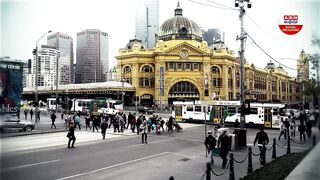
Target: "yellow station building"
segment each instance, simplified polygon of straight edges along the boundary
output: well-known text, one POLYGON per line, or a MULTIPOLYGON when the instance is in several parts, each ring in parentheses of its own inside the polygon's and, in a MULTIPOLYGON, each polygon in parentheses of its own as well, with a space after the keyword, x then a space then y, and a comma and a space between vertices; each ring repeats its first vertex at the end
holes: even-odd
MULTIPOLYGON (((140 104, 153 104, 166 106, 174 101, 185 100, 210 100, 214 99, 227 100, 234 100, 239 99, 240 79, 240 62, 234 51, 229 49, 223 42, 218 42, 209 47, 206 41, 203 40, 201 31, 198 25, 193 21, 183 16, 182 10, 179 5, 174 11, 174 17, 167 20, 162 24, 156 38, 157 40, 155 47, 150 49, 146 49, 141 41, 137 39, 130 40, 125 48, 119 49, 119 53, 117 57, 117 65, 118 79, 121 79, 133 85, 136 89, 135 96, 140 104)), ((286 103, 300 103, 301 99, 300 84, 294 77, 290 77, 281 67, 277 67, 271 62, 264 68, 259 68, 249 64, 245 64, 245 82, 247 94, 246 99, 253 99, 257 101, 274 101, 286 103)))

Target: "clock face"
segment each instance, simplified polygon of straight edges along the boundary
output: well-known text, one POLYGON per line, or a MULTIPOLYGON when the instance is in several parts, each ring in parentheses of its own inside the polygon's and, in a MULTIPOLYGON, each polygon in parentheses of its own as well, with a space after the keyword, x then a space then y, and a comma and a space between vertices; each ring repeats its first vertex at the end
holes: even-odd
POLYGON ((189 54, 188 51, 189 50, 183 49, 180 51, 180 57, 185 58, 187 58, 189 54))

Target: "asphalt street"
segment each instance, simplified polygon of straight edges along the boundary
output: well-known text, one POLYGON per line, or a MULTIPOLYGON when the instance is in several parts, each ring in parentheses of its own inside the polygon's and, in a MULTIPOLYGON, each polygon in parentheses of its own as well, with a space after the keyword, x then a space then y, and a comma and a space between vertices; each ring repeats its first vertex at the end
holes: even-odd
MULTIPOLYGON (((102 140, 100 133, 81 130, 76 131, 77 142, 74 149, 67 149, 67 140, 65 132, 60 132, 40 134, 25 136, 9 137, 1 139, 1 179, 7 180, 32 179, 38 180, 49 179, 110 179, 114 180, 130 179, 145 180, 150 179, 159 180, 168 179, 170 175, 178 179, 188 179, 192 180, 201 178, 205 171, 206 154, 203 143, 205 134, 204 125, 196 124, 180 123, 184 128, 183 132, 165 133, 161 135, 152 134, 148 136, 148 144, 141 144, 141 136, 134 133, 127 132, 123 134, 114 134, 108 129, 107 140, 102 140)), ((241 164, 235 163, 235 175, 236 179, 245 176, 247 171, 247 160, 241 164)), ((300 152, 309 148, 313 145, 309 139, 306 144, 298 144, 292 143, 292 152, 300 152)), ((251 146, 256 133, 258 129, 248 129, 247 134, 247 138, 248 146, 251 146)), ((232 152, 238 161, 245 158, 247 154, 247 148, 232 152)), ((217 173, 222 173, 224 170, 220 168, 222 162, 220 157, 215 157, 215 164, 213 170, 217 173)), ((278 137, 280 130, 266 130, 272 143, 272 137, 278 137)), ((286 153, 286 145, 282 148, 277 147, 277 155, 280 156, 286 153)), ((260 167, 258 158, 253 156, 253 168, 256 169, 260 167)), ((224 175, 212 179, 228 179, 229 173, 228 168, 224 175)), ((267 161, 271 162, 271 151, 267 151, 267 161)), ((258 154, 258 148, 253 146, 253 152, 258 154)), ((281 145, 286 142, 282 140, 277 144, 281 145)), ((211 125, 207 129, 214 129, 211 125)))

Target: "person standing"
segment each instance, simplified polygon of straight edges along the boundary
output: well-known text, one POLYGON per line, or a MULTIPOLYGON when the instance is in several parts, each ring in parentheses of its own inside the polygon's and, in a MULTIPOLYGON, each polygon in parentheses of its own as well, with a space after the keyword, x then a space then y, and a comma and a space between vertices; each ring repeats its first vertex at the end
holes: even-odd
POLYGON ((36 122, 39 122, 40 120, 40 114, 41 112, 39 108, 36 113, 36 122))
POLYGON ((260 151, 260 162, 263 166, 266 162, 266 158, 265 156, 266 152, 266 148, 265 146, 269 143, 269 139, 267 134, 268 133, 264 132, 264 129, 261 125, 260 130, 256 135, 254 142, 254 147, 257 141, 258 142, 258 146, 260 151))
POLYGON ((131 129, 134 134, 135 132, 136 120, 136 116, 135 112, 132 116, 131 125, 131 129))
POLYGON ((147 127, 147 122, 145 119, 142 125, 141 124, 142 134, 142 143, 148 144, 147 143, 147 130, 148 132, 147 127))
POLYGON ((99 126, 98 122, 98 118, 99 117, 95 116, 94 115, 92 125, 93 133, 96 128, 97 132, 99 132, 98 127, 99 126))
POLYGON ((30 114, 31 120, 31 122, 33 118, 33 114, 34 112, 32 108, 30 108, 30 114))
POLYGON ((26 107, 24 110, 25 120, 27 120, 28 110, 26 107))
POLYGON ((310 138, 311 138, 312 130, 312 122, 309 120, 307 120, 306 123, 306 127, 307 137, 310 138))
POLYGON ((120 128, 119 130, 120 121, 119 123, 120 117, 119 113, 118 115, 117 113, 116 116, 114 118, 113 123, 114 129, 114 133, 118 132, 119 134, 120 132, 120 128))
POLYGON ((106 132, 107 126, 108 128, 108 123, 107 122, 104 118, 100 126, 101 128, 102 139, 105 139, 106 132))
POLYGON ((208 131, 208 136, 206 138, 204 143, 207 150, 209 154, 211 166, 212 165, 214 164, 213 153, 214 150, 216 145, 216 140, 212 135, 212 131, 208 131))
POLYGON ((142 125, 143 121, 143 115, 140 115, 137 120, 136 126, 137 132, 138 135, 140 131, 140 126, 142 125))
POLYGON ((67 136, 69 139, 68 144, 68 148, 75 148, 74 145, 74 144, 76 140, 75 134, 74 131, 75 131, 74 128, 74 124, 72 121, 69 125, 69 131, 67 135, 67 136), (72 141, 72 145, 71 142, 71 140, 72 141), (70 145, 71 144, 71 147, 70 145))
POLYGON ((55 119, 56 121, 56 116, 54 112, 53 112, 51 116, 51 119, 52 123, 51 128, 53 128, 53 125, 56 130, 55 119))
POLYGON ((219 136, 218 143, 218 148, 220 148, 220 157, 221 157, 223 161, 222 164, 222 168, 224 169, 227 163, 227 156, 231 145, 230 142, 230 138, 226 135, 227 131, 225 129, 222 134, 219 136))
POLYGON ((119 121, 120 125, 119 123, 121 133, 123 133, 125 128, 125 121, 123 117, 125 117, 123 115, 119 115, 119 121))
POLYGON ((286 140, 287 136, 286 137, 287 134, 285 124, 283 120, 283 118, 281 119, 280 128, 280 134, 278 138, 279 141, 282 135, 284 135, 284 139, 286 140))
POLYGON ((75 117, 75 129, 78 125, 79 130, 81 130, 81 120, 79 114, 76 114, 75 117))
POLYGON ((128 129, 130 123, 130 129, 132 129, 132 124, 133 114, 132 116, 131 112, 129 112, 128 119, 128 121, 126 129, 128 129))

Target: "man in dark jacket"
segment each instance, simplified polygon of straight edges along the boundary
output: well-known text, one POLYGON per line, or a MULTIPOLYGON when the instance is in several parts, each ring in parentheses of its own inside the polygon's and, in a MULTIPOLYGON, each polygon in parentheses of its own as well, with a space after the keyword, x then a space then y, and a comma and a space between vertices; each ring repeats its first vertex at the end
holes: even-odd
POLYGON ((224 169, 227 163, 227 157, 231 144, 230 145, 230 140, 228 136, 226 134, 227 131, 226 130, 219 136, 218 143, 218 148, 220 148, 220 156, 222 159, 223 160, 222 167, 224 169))
POLYGON ((105 139, 106 132, 106 128, 107 130, 108 124, 107 122, 104 118, 100 126, 101 128, 101 130, 102 138, 105 139))
POLYGON ((208 131, 208 136, 206 138, 204 143, 208 151, 210 159, 211 162, 209 163, 213 164, 214 162, 213 156, 213 152, 215 148, 216 144, 216 140, 212 135, 212 131, 208 131))
POLYGON ((265 145, 269 143, 269 139, 267 134, 268 133, 264 132, 264 128, 262 127, 260 127, 260 130, 256 135, 254 142, 254 147, 256 143, 258 140, 258 144, 260 152, 260 161, 263 166, 266 162, 265 156, 266 150, 266 149, 265 145))
POLYGON ((72 140, 72 142, 71 148, 74 148, 74 144, 76 140, 76 138, 74 132, 74 123, 70 123, 69 130, 67 137, 69 138, 68 144, 68 148, 70 148, 70 144, 72 140))
POLYGON ((51 116, 51 119, 52 123, 51 128, 54 128, 52 127, 56 128, 55 122, 56 118, 56 116, 54 112, 53 112, 51 116))

